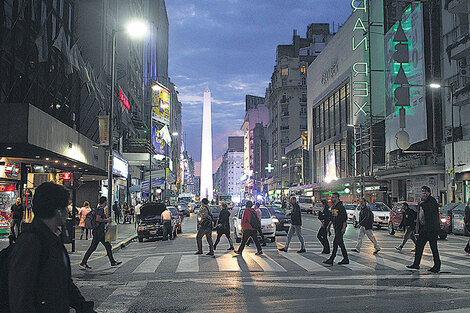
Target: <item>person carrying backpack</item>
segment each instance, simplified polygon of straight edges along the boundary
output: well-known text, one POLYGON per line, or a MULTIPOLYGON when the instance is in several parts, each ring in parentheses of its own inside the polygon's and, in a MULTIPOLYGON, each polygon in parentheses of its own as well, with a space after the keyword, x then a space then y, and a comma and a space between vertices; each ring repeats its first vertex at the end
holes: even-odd
MULTIPOLYGON (((71 269, 69 256, 60 238, 60 226, 65 225, 69 195, 68 191, 64 187, 48 182, 42 184, 36 189, 33 200, 33 210, 35 217, 30 227, 22 233, 14 244, 8 248, 7 269, 1 268, 7 273, 7 291, 2 289, 0 312, 21 313, 68 313, 71 307, 79 313, 94 313, 94 302, 87 302, 71 279, 71 269)), ((2 268, 5 254, 3 249, 2 254, 2 268)), ((1 284, 5 282, 2 277, 1 284)))
POLYGON ((286 244, 283 248, 279 248, 278 250, 286 252, 288 251, 288 248, 294 233, 296 233, 299 240, 301 244, 301 249, 296 252, 298 253, 302 253, 306 252, 304 239, 302 233, 301 227, 302 223, 301 211, 294 195, 290 199, 291 207, 292 205, 292 210, 290 214, 291 220, 291 225, 288 232, 287 237, 286 244))
POLYGON ((242 254, 245 246, 250 237, 254 241, 257 248, 256 256, 263 254, 262 248, 257 236, 258 232, 257 229, 261 227, 260 221, 255 211, 252 207, 253 203, 250 201, 246 201, 246 208, 243 213, 241 222, 242 236, 242 240, 238 250, 233 251, 237 254, 242 254))
POLYGON ((203 198, 201 202, 201 206, 198 213, 198 231, 196 236, 197 246, 198 251, 194 254, 198 255, 203 253, 202 248, 202 239, 205 235, 209 246, 209 252, 205 255, 214 256, 214 250, 212 238, 212 214, 210 208, 208 207, 209 201, 207 198, 203 198))

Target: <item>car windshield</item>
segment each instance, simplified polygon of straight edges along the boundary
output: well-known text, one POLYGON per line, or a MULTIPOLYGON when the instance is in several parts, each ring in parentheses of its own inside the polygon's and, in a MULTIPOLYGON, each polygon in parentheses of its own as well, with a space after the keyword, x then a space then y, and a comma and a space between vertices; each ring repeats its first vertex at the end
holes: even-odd
POLYGON ((272 215, 273 214, 285 214, 285 210, 274 206, 266 206, 266 207, 272 215))
POLYGON ((210 207, 213 214, 216 213, 220 213, 221 210, 219 206, 212 206, 210 207))
POLYGON ((348 204, 344 205, 345 209, 348 210, 354 210, 356 207, 356 205, 351 204, 348 204))
POLYGON ((408 207, 409 205, 409 208, 416 212, 418 208, 417 205, 410 205, 409 203, 408 207))
POLYGON ((307 203, 311 204, 312 203, 312 199, 310 198, 299 198, 299 203, 307 203))
POLYGON ((178 213, 176 209, 174 208, 169 208, 172 215, 178 215, 178 213))
MULTIPOLYGON (((263 219, 267 218, 271 218, 271 215, 268 209, 263 207, 264 208, 260 208, 261 210, 261 218, 263 219)), ((243 213, 245 209, 246 208, 239 210, 239 215, 237 216, 241 219, 243 215, 243 213)))
POLYGON ((372 212, 373 211, 377 211, 386 212, 390 211, 388 207, 385 204, 381 203, 370 203, 369 206, 372 212))

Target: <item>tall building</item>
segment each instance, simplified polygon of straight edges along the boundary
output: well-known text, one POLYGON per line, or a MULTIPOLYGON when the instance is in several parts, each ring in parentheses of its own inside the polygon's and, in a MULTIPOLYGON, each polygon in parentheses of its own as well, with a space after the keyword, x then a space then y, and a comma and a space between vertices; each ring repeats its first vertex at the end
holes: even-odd
POLYGON ((442 31, 441 71, 442 75, 441 85, 451 87, 441 87, 440 92, 444 108, 444 136, 443 140, 445 147, 445 164, 446 182, 442 197, 442 203, 454 201, 465 202, 470 198, 470 156, 467 151, 470 143, 470 28, 469 20, 470 10, 470 0, 460 1, 451 0, 442 2, 443 11, 441 11, 442 31), (444 200, 444 192, 447 192, 447 196, 444 200))
POLYGON ((200 190, 200 194, 201 198, 207 198, 212 201, 213 197, 212 157, 212 133, 211 110, 211 93, 208 88, 204 93, 203 108, 202 136, 201 155, 201 171, 200 190))
POLYGON ((239 136, 228 137, 228 149, 224 154, 220 165, 214 176, 214 188, 218 195, 228 195, 232 196, 232 201, 239 202, 243 194, 243 187, 242 176, 244 176, 244 160, 243 141, 243 137, 239 136))
POLYGON ((307 68, 311 63, 321 52, 332 37, 329 28, 329 24, 312 23, 307 27, 306 38, 301 38, 294 29, 292 43, 288 45, 278 45, 276 51, 276 62, 269 86, 266 90, 265 104, 269 111, 269 126, 271 150, 270 161, 274 164, 273 179, 269 190, 283 189, 291 185, 287 178, 282 176, 282 158, 285 154, 285 147, 299 138, 302 132, 307 131, 307 68))
POLYGON ((245 197, 252 196, 260 192, 261 178, 264 178, 264 168, 267 163, 268 153, 266 136, 267 128, 269 121, 269 113, 268 109, 265 105, 265 98, 250 95, 246 95, 246 111, 244 121, 241 128, 244 132, 244 172, 247 176, 247 180, 245 182, 245 197))

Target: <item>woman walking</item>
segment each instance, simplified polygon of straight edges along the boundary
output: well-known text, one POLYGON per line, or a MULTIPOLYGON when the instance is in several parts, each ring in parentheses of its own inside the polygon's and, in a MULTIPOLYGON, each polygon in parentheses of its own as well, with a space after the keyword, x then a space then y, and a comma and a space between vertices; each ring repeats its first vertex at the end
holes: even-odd
MULTIPOLYGON (((470 232, 470 199, 469 199, 466 205, 465 209, 465 213, 464 220, 465 226, 468 232, 470 232)), ((464 247, 464 251, 468 254, 470 254, 470 238, 465 248, 464 247)))
POLYGON ((328 235, 329 231, 328 227, 331 220, 331 213, 329 207, 328 202, 326 199, 322 199, 321 202, 323 207, 323 211, 320 211, 319 214, 318 218, 322 224, 317 234, 317 237, 323 246, 322 254, 329 254, 330 252, 330 248, 328 240, 328 235))
POLYGON ((217 223, 217 237, 214 246, 214 250, 216 250, 216 248, 219 243, 222 236, 225 235, 228 240, 230 247, 226 250, 234 250, 234 248, 232 240, 230 234, 230 213, 228 210, 226 203, 222 203, 222 210, 220 211, 217 223))
MULTIPOLYGON (((412 238, 411 239, 415 245, 417 241, 415 233, 416 226, 416 222, 417 214, 414 210, 409 207, 408 203, 404 202, 403 205, 404 209, 404 213, 403 217, 402 224, 405 230, 405 233, 401 244, 395 248, 399 251, 401 251, 404 246, 408 240, 408 239, 412 238)), ((414 248, 412 251, 413 252, 414 248)))
POLYGON ((81 233, 80 240, 82 240, 84 232, 85 232, 85 237, 87 241, 88 239, 88 229, 86 229, 85 224, 85 220, 86 216, 91 210, 90 206, 88 201, 85 201, 82 208, 80 209, 79 214, 80 218, 79 227, 81 227, 81 233))

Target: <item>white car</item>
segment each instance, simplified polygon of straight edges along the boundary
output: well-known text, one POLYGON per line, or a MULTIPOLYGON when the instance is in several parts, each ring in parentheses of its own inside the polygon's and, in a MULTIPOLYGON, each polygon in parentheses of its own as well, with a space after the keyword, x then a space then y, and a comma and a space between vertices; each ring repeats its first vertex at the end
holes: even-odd
POLYGON ((356 208, 357 204, 343 204, 344 208, 345 207, 347 215, 347 220, 348 222, 352 222, 353 220, 354 212, 356 208))
MULTIPOLYGON (((271 242, 275 242, 275 229, 276 231, 275 217, 272 216, 267 208, 261 205, 261 224, 262 232, 266 240, 270 240, 271 242)), ((241 222, 243 214, 245 207, 240 208, 233 218, 233 224, 235 236, 235 239, 237 243, 241 242, 242 234, 241 226, 241 222)))
MULTIPOLYGON (((371 203, 367 204, 373 213, 374 215, 374 219, 373 226, 376 226, 378 228, 387 227, 390 219, 390 208, 384 203, 380 202, 371 203)), ((359 221, 360 205, 357 205, 353 215, 352 222, 355 228, 359 227, 359 221)))

